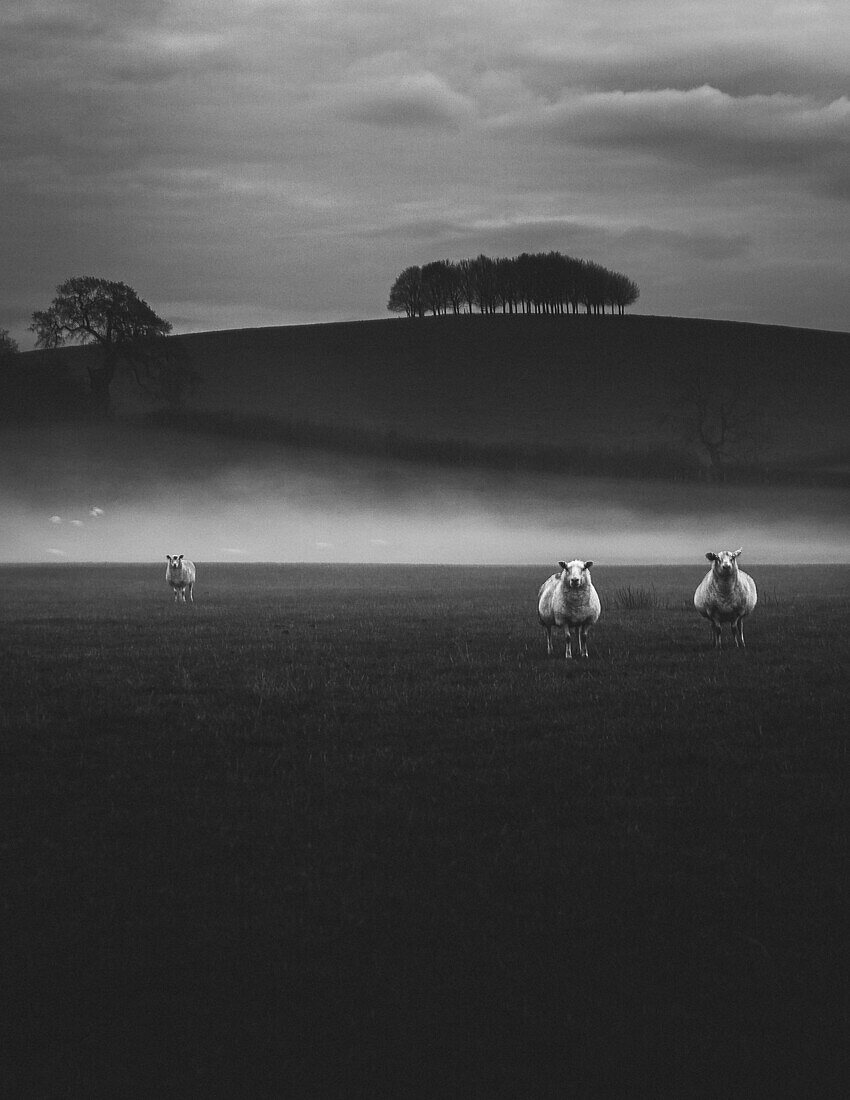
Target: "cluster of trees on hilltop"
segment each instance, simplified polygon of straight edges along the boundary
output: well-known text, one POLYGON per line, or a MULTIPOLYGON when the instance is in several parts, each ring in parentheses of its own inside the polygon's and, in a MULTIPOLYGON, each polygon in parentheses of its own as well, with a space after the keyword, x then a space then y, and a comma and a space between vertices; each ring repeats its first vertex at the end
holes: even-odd
POLYGON ((391 288, 387 307, 390 311, 405 314, 409 317, 478 311, 486 315, 498 312, 552 314, 578 313, 581 306, 587 314, 601 314, 609 307, 620 314, 639 297, 639 289, 631 279, 591 261, 566 256, 556 251, 534 254, 525 253, 513 258, 491 258, 482 254, 474 259, 436 261, 421 266, 411 266, 402 271, 391 288))

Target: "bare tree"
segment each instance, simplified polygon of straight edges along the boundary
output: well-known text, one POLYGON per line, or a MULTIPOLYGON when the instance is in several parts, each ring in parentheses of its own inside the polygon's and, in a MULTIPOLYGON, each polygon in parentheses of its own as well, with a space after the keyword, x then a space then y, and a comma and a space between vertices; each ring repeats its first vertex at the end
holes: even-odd
POLYGON ((423 301, 424 306, 435 315, 447 313, 451 302, 451 276, 448 261, 434 261, 424 265, 421 270, 421 277, 423 301))
POLYGON ((633 304, 639 298, 639 289, 636 283, 621 273, 613 272, 610 278, 610 295, 609 299, 612 309, 616 309, 621 316, 624 312, 626 307, 633 304))
POLYGON ((422 281, 422 269, 418 266, 414 265, 403 270, 395 281, 390 291, 387 309, 393 312, 405 313, 408 317, 423 316, 425 307, 423 298, 422 281))
POLYGON ((110 405, 110 388, 119 364, 123 362, 129 367, 140 387, 152 396, 169 400, 183 393, 191 376, 184 357, 175 344, 165 339, 172 329, 171 324, 160 317, 128 285, 88 276, 71 278, 57 288, 57 295, 46 310, 33 312, 30 330, 36 333, 38 347, 49 349, 72 343, 97 346, 102 354, 87 367, 91 393, 96 409, 105 413, 110 405))
POLYGON ((707 467, 708 476, 713 480, 724 481, 731 466, 758 463, 767 439, 768 412, 766 399, 748 384, 743 369, 694 373, 681 383, 671 420, 675 434, 687 445, 695 447, 707 467))
POLYGON ((8 330, 0 328, 0 364, 6 365, 13 361, 19 351, 19 347, 16 341, 11 336, 8 330))
POLYGON ((501 257, 494 259, 482 254, 472 259, 434 261, 423 266, 406 268, 391 288, 388 309, 421 317, 427 309, 434 314, 459 313, 464 303, 470 314, 476 309, 483 314, 517 312, 547 314, 578 313, 581 304, 588 314, 603 314, 607 307, 620 314, 639 297, 638 285, 622 274, 610 271, 598 264, 552 252, 536 254, 523 253, 513 258, 501 257))

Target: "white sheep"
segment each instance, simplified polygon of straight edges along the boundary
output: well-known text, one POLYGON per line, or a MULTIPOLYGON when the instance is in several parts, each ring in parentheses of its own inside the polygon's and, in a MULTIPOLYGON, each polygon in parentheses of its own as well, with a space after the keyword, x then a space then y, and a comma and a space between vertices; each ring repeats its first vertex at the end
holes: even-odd
POLYGON ((178 556, 166 555, 167 560, 166 579, 173 590, 175 603, 179 601, 186 602, 187 591, 191 602, 194 602, 193 591, 196 575, 195 565, 181 554, 178 556))
POLYGON ((731 623, 736 646, 744 647, 743 619, 755 609, 757 601, 757 590, 753 578, 739 568, 736 560, 741 552, 740 548, 735 551, 708 552, 705 557, 712 563, 712 567, 695 591, 694 604, 699 614, 710 621, 713 633, 715 648, 721 648, 721 628, 723 623, 731 623))
POLYGON ((538 598, 538 618, 546 633, 548 656, 553 655, 552 628, 563 628, 565 637, 565 658, 573 658, 573 635, 575 635, 575 656, 588 657, 587 644, 588 629, 599 619, 601 607, 598 595, 592 583, 589 568, 593 565, 592 561, 574 560, 568 563, 559 561, 561 572, 553 574, 540 588, 538 598))

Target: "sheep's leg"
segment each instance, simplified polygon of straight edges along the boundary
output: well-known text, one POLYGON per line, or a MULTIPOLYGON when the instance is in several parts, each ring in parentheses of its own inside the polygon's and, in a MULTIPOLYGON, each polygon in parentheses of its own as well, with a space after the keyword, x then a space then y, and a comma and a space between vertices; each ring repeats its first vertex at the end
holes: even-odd
POLYGON ((711 623, 714 639, 714 649, 722 649, 722 632, 720 624, 713 619, 712 618, 711 623))
POLYGON ((588 649, 587 645, 588 633, 588 628, 586 624, 582 624, 579 629, 579 649, 580 655, 588 659, 588 649))
POLYGON ((743 629, 743 617, 736 620, 733 626, 736 646, 743 648, 745 648, 745 645, 743 629))
POLYGON ((195 583, 191 582, 188 587, 190 602, 194 603, 193 590, 194 584, 195 583))
MULTIPOLYGON (((573 628, 566 623, 564 627, 565 641, 565 659, 573 659, 573 628)), ((576 646, 578 645, 578 641, 576 638, 576 646)))
POLYGON ((174 590, 174 602, 179 602, 180 593, 178 588, 175 585, 174 590))
POLYGON ((552 626, 543 624, 546 635, 547 647, 547 656, 551 657, 553 655, 554 651, 552 640, 552 626))

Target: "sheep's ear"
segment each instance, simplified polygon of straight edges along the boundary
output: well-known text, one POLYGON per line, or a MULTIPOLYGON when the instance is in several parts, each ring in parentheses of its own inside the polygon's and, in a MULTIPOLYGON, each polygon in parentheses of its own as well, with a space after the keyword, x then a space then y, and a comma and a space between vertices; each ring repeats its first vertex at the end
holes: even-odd
POLYGON ((584 564, 584 569, 588 569, 594 565, 594 561, 586 561, 584 564))
POLYGON ((737 558, 741 553, 742 552, 742 548, 737 549, 732 555, 733 558, 737 558))
POLYGON ((712 561, 717 561, 717 555, 713 552, 707 552, 705 556, 707 560, 712 561))
POLYGON ((566 569, 568 564, 564 561, 559 561, 558 564, 559 565, 561 569, 566 569))
POLYGON ((178 561, 182 561, 184 556, 182 553, 181 555, 179 555, 178 561))

